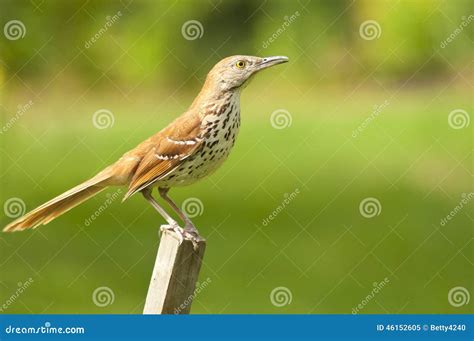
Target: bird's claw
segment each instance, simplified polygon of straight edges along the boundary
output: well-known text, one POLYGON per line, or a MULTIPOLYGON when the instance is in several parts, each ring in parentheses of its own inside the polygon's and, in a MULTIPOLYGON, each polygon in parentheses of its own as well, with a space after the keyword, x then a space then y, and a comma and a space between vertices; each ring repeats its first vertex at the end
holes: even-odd
POLYGON ((175 223, 173 224, 161 225, 160 228, 160 233, 162 233, 165 231, 170 231, 175 232, 179 240, 179 244, 181 245, 184 240, 184 233, 185 235, 184 229, 180 227, 177 223, 175 223))
POLYGON ((190 240, 192 242, 194 250, 198 250, 197 249, 199 242, 201 242, 205 240, 199 234, 196 228, 191 228, 187 227, 183 228, 176 224, 169 224, 167 225, 161 225, 160 228, 160 232, 169 231, 170 231, 174 232, 177 236, 179 240, 179 244, 181 245, 184 240, 185 239, 190 240))
POLYGON ((198 244, 203 241, 205 241, 206 240, 201 237, 196 229, 187 229, 185 228, 184 230, 185 236, 189 241, 190 239, 193 245, 193 249, 196 251, 198 248, 198 244))

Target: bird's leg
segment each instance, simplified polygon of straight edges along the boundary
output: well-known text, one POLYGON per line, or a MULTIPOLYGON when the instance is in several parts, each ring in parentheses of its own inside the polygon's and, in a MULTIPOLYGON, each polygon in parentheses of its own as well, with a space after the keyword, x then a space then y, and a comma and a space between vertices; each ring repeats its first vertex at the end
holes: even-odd
POLYGON ((185 223, 185 227, 184 228, 185 232, 189 234, 194 237, 193 240, 193 244, 195 239, 196 242, 202 240, 197 229, 192 222, 186 215, 173 201, 168 195, 169 188, 159 188, 158 190, 160 194, 160 195, 170 206, 178 215, 185 223))
POLYGON ((161 225, 161 231, 168 229, 176 232, 180 239, 180 243, 183 241, 185 233, 184 229, 180 227, 176 221, 159 205, 152 195, 152 190, 149 188, 145 188, 142 192, 144 197, 159 213, 167 222, 168 224, 167 226, 161 225))

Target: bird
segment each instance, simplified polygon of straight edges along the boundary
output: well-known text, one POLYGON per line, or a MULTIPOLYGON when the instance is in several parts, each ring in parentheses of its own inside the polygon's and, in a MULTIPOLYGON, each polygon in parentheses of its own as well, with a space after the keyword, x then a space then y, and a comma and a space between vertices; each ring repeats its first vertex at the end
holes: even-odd
POLYGON ((6 232, 20 231, 44 225, 102 191, 111 186, 127 186, 127 191, 122 201, 139 192, 165 220, 167 224, 162 226, 162 230, 171 230, 177 233, 181 241, 186 237, 194 243, 203 240, 196 227, 189 218, 169 196, 169 190, 174 187, 190 185, 214 172, 227 158, 235 143, 240 126, 240 97, 242 89, 255 74, 272 66, 290 61, 287 56, 260 57, 243 55, 233 55, 220 60, 209 72, 201 90, 188 109, 167 126, 126 153, 116 161, 88 180, 43 204, 10 223, 2 230, 6 232), (160 197, 165 201, 184 223, 184 228, 179 225, 158 202, 152 194, 153 188, 157 188, 160 197))

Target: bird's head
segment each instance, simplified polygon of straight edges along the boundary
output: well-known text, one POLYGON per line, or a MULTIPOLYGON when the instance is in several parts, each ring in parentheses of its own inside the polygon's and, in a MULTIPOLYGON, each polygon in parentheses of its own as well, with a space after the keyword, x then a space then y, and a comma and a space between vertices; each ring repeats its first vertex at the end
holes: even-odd
POLYGON ((207 81, 212 83, 220 89, 225 91, 240 88, 252 76, 259 71, 278 64, 284 63, 288 61, 288 57, 282 56, 262 57, 239 55, 231 56, 223 59, 216 64, 208 74, 207 81))

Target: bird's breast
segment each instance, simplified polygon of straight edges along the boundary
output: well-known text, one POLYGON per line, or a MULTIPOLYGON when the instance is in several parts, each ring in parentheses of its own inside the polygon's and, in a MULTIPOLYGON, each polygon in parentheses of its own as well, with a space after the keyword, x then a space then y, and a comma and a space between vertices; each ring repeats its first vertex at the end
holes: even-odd
POLYGON ((235 143, 240 126, 240 106, 238 100, 230 100, 214 107, 214 109, 205 116, 202 121, 200 138, 202 139, 202 145, 196 153, 187 159, 171 174, 160 181, 162 186, 181 186, 190 184, 208 175, 217 169, 228 156, 235 143))

